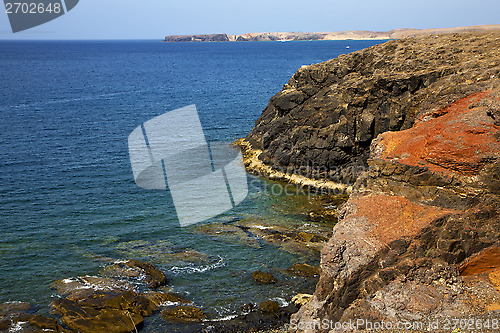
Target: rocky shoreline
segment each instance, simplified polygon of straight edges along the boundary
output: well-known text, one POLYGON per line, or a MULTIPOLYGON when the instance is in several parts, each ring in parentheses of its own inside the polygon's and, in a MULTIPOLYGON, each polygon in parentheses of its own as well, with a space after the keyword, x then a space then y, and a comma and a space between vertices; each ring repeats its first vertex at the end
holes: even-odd
MULTIPOLYGON (((256 308, 253 304, 246 304, 242 309, 242 313, 226 320, 212 320, 193 302, 179 295, 169 291, 164 273, 150 264, 133 260, 115 261, 102 269, 101 276, 84 276, 54 281, 51 286, 59 295, 50 305, 51 317, 40 315, 36 306, 21 302, 12 302, 0 304, 0 332, 70 332, 91 333, 99 332, 116 333, 134 332, 142 328, 146 318, 158 313, 163 320, 171 323, 174 331, 187 332, 253 332, 257 329, 268 330, 273 328, 278 329, 289 320, 290 316, 298 310, 293 303, 283 307, 271 300, 260 303, 256 308)), ((256 272, 253 275, 257 283, 276 283, 276 279, 270 273, 256 272)), ((308 266, 296 268, 291 274, 306 274, 315 268, 308 266)), ((312 277, 317 275, 306 275, 312 277)))
MULTIPOLYGON (((175 283, 169 280, 169 269, 160 269, 150 263, 133 259, 119 260, 90 253, 84 254, 100 263, 101 268, 98 274, 62 278, 51 283, 50 288, 54 290, 53 299, 47 310, 37 304, 14 302, 0 304, 0 332, 133 332, 137 331, 160 332, 254 332, 278 332, 310 295, 303 294, 296 298, 280 300, 273 298, 261 301, 259 295, 255 295, 255 302, 236 305, 237 312, 222 319, 196 303, 186 292, 178 293, 175 283)), ((292 225, 285 221, 268 221, 258 217, 249 217, 227 223, 214 223, 195 226, 189 231, 219 241, 245 246, 252 250, 270 247, 296 255, 302 259, 291 263, 287 269, 276 268, 251 272, 230 272, 231 276, 248 277, 252 284, 280 288, 287 285, 290 278, 301 284, 300 290, 312 293, 319 277, 317 264, 321 249, 328 239, 327 235, 338 219, 331 209, 324 209, 345 202, 346 197, 333 198, 318 196, 312 197, 292 196, 287 204, 282 203, 274 207, 279 215, 281 211, 300 217, 300 221, 292 225)), ((165 242, 130 241, 117 243, 113 245, 123 257, 146 258, 156 263, 174 262, 179 266, 184 261, 189 267, 214 262, 207 254, 184 248, 172 249, 172 244, 165 242)))
MULTIPOLYGON (((458 318, 476 323, 488 321, 490 327, 481 327, 483 332, 496 331, 490 324, 500 317, 500 195, 500 33, 477 33, 419 37, 392 41, 322 63, 300 68, 279 93, 272 98, 250 134, 239 144, 246 146, 246 166, 252 171, 293 181, 296 176, 310 178, 301 182, 320 186, 326 180, 353 186, 349 200, 338 209, 339 222, 334 226, 332 235, 321 251, 320 279, 313 297, 292 316, 290 332, 351 332, 353 328, 332 325, 362 320, 380 323, 414 322, 431 323, 458 318), (355 165, 366 171, 355 174, 349 172, 355 165), (326 328, 324 322, 333 324, 326 328)), ((414 331, 446 331, 444 326, 436 327, 427 326, 414 331)), ((356 329, 367 329, 366 324, 356 329)))

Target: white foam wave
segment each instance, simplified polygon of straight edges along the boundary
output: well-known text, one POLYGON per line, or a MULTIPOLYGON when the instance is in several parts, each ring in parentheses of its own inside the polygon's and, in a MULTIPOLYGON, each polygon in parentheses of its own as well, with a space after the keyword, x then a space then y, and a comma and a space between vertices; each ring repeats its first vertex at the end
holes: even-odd
POLYGON ((269 227, 258 225, 253 225, 255 226, 251 226, 251 228, 254 228, 262 230, 271 229, 273 229, 273 227, 269 227))
POLYGON ((238 317, 238 315, 230 315, 220 318, 214 320, 216 321, 228 321, 238 317))
POLYGON ((169 307, 176 306, 181 304, 180 302, 176 302, 166 301, 160 304, 161 307, 169 307))
POLYGON ((287 302, 284 298, 279 297, 275 297, 275 298, 270 299, 278 303, 280 307, 285 307, 289 305, 291 303, 287 302))
POLYGON ((9 329, 8 333, 20 332, 24 331, 24 329, 23 325, 27 323, 27 322, 18 321, 17 323, 13 323, 11 327, 9 329))
POLYGON ((225 259, 221 257, 220 256, 218 261, 212 264, 203 266, 186 266, 182 267, 174 266, 170 269, 175 275, 192 274, 198 273, 202 273, 219 268, 223 267, 226 265, 224 260, 225 259))

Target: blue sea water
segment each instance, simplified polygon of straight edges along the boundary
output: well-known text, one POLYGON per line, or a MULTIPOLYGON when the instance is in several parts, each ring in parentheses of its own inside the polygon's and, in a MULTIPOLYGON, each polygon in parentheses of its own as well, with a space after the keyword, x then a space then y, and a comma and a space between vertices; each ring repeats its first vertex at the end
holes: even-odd
MULTIPOLYGON (((233 141, 248 134, 271 96, 278 92, 298 68, 370 46, 381 41, 343 41, 220 43, 163 43, 156 41, 2 41, 0 47, 0 302, 23 301, 38 305, 42 314, 54 296, 49 283, 60 278, 98 274, 107 258, 121 259, 134 258, 152 262, 165 271, 172 289, 194 301, 212 317, 223 317, 238 312, 239 304, 262 301, 272 298, 288 300, 302 285, 291 277, 282 276, 286 283, 279 286, 256 286, 248 275, 256 269, 275 272, 305 259, 266 244, 257 249, 196 233, 193 228, 179 228, 169 192, 140 189, 134 182, 128 154, 127 137, 133 129, 151 118, 187 105, 196 104, 207 141, 233 141), (183 261, 169 254, 181 253, 187 249, 197 251, 207 256, 200 263, 183 261)), ((251 184, 249 197, 234 210, 210 220, 214 222, 246 218, 306 223, 296 216, 275 208, 287 199, 263 191, 270 183, 250 176, 251 184)))

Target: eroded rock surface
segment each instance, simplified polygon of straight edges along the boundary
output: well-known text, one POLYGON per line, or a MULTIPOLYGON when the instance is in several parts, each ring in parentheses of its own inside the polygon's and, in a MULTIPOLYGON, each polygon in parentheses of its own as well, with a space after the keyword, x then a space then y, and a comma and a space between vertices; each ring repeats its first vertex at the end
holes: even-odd
MULTIPOLYGON (((498 278, 500 270, 498 240, 500 236, 500 198, 499 194, 500 164, 500 127, 495 116, 500 100, 500 85, 498 80, 490 80, 491 88, 457 100, 443 108, 417 118, 414 126, 404 131, 382 133, 372 144, 368 170, 357 179, 351 197, 338 213, 341 221, 334 227, 332 236, 322 251, 320 280, 314 295, 292 318, 299 322, 319 322, 324 319, 343 322, 361 318, 374 321, 425 321, 434 318, 468 318, 481 315, 499 308, 498 278)), ((322 330, 297 329, 301 332, 318 332, 322 330)))
MULTIPOLYGON (((458 99, 488 90, 500 75, 500 33, 485 34, 460 34, 418 37, 392 41, 317 64, 301 67, 278 94, 271 98, 252 131, 240 144, 246 151, 253 150, 254 155, 247 153, 247 168, 273 178, 278 178, 310 185, 333 187, 327 181, 352 185, 362 170, 366 169, 371 141, 383 132, 404 130, 412 127, 416 120, 435 117, 437 112, 458 99), (317 181, 310 184, 300 176, 317 181)), ((428 161, 440 166, 447 163, 429 155, 428 161)), ((491 109, 492 116, 498 122, 498 111, 491 109)))
POLYGON ((164 273, 151 264, 134 260, 122 260, 113 263, 103 268, 102 273, 107 276, 85 276, 74 278, 68 278, 55 281, 50 285, 61 297, 53 301, 50 306, 52 313, 59 315, 62 323, 67 327, 78 332, 126 332, 135 331, 138 326, 142 325, 145 317, 150 316, 162 307, 177 306, 191 302, 176 294, 157 291, 144 290, 148 288, 156 288, 165 284, 166 280, 164 273))
POLYGON ((70 333, 72 332, 64 328, 58 323, 56 319, 43 316, 31 313, 31 308, 30 304, 21 302, 12 302, 0 304, 0 332, 23 332, 40 333, 44 332, 63 333, 70 333))

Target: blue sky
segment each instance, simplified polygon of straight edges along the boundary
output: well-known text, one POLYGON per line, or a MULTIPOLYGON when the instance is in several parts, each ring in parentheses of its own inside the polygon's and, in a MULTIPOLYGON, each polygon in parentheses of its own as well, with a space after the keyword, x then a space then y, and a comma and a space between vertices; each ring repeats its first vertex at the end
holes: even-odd
POLYGON ((71 11, 62 17, 35 28, 15 34, 11 32, 7 16, 4 12, 0 13, 0 39, 160 39, 169 34, 223 33, 238 34, 248 32, 367 30, 383 31, 398 28, 433 28, 500 23, 500 0, 376 0, 352 0, 348 1, 328 0, 252 0, 185 0, 181 1, 161 0, 80 0, 79 4, 71 11))

